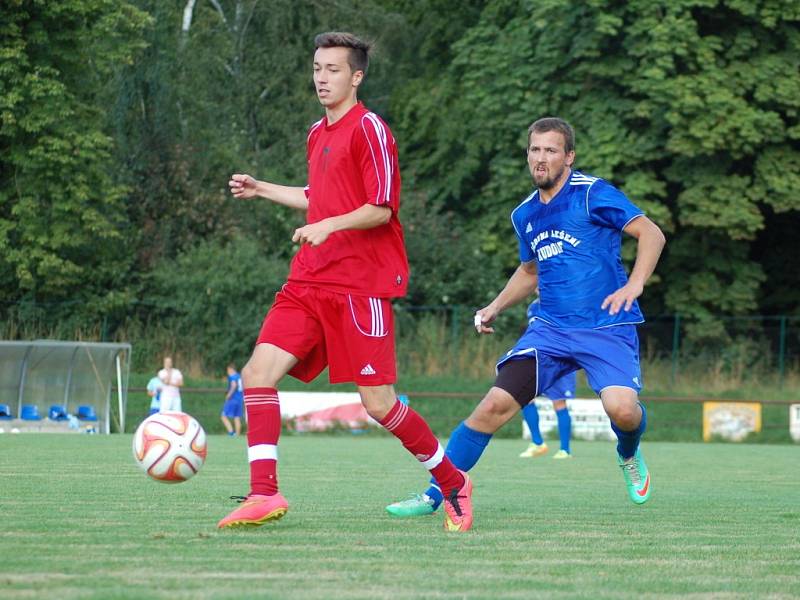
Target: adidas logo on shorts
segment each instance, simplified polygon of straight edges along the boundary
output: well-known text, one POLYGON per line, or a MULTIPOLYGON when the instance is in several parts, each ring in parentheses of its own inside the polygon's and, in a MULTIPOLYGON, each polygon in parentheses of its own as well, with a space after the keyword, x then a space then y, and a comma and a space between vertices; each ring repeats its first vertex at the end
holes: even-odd
POLYGON ((364 366, 360 372, 361 375, 374 375, 377 373, 376 372, 372 366, 369 363, 365 366, 364 366))

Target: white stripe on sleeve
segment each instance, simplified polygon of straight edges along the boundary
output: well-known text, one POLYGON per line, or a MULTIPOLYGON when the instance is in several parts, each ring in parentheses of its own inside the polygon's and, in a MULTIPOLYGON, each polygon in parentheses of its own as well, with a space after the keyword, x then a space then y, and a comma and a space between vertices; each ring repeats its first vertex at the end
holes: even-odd
POLYGON ((383 125, 373 113, 367 113, 362 120, 362 128, 371 153, 378 183, 378 192, 375 199, 377 203, 389 203, 391 196, 392 174, 392 162, 387 143, 387 136, 386 131, 383 125), (377 147, 374 146, 365 126, 365 120, 371 124, 377 140, 377 147))

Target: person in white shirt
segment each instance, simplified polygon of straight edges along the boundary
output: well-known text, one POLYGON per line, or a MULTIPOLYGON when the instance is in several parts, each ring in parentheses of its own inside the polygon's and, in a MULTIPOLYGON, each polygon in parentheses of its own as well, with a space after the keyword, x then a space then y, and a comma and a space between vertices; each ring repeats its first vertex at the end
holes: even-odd
POLYGON ((181 404, 180 387, 183 386, 183 378, 182 374, 178 369, 173 367, 172 358, 166 355, 163 362, 164 368, 159 371, 158 376, 162 383, 160 398, 160 412, 175 411, 182 412, 181 404))

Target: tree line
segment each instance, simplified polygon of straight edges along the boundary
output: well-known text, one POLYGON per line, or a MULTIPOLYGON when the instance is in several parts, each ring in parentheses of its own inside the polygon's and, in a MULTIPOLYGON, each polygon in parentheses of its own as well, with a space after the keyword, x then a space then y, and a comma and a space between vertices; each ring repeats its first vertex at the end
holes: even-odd
POLYGON ((402 213, 412 270, 407 305, 459 304, 479 308, 495 295, 518 261, 509 213, 532 188, 524 157, 527 125, 540 116, 561 115, 577 129, 577 168, 615 183, 668 233, 667 249, 642 302, 646 314, 680 313, 702 325, 696 335, 714 336, 718 315, 800 314, 800 240, 796 234, 800 221, 800 4, 787 0, 632 0, 622 3, 611 0, 421 0, 172 0, 5 0, 0 21, 0 308, 8 335, 66 327, 78 330, 100 322, 115 337, 161 332, 160 341, 189 339, 239 355, 246 352, 295 251, 290 237, 303 216, 263 202, 232 200, 225 185, 231 172, 248 172, 260 178, 301 186, 305 180, 305 131, 322 113, 313 91, 310 66, 316 32, 347 29, 374 41, 376 50, 360 98, 388 121, 398 141, 403 179, 402 213))

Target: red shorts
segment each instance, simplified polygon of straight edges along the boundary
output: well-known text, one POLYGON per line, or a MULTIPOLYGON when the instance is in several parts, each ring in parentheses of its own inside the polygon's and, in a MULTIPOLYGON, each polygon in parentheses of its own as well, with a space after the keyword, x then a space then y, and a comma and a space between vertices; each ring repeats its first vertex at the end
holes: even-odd
POLYGON ((299 361, 288 373, 303 382, 311 381, 328 365, 330 383, 353 382, 364 387, 396 383, 396 365, 392 306, 390 300, 345 294, 318 288, 286 283, 276 295, 275 301, 264 319, 257 343, 270 343, 294 355, 299 361))

